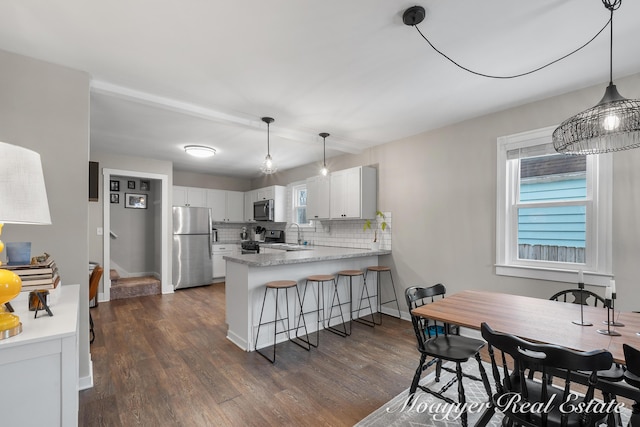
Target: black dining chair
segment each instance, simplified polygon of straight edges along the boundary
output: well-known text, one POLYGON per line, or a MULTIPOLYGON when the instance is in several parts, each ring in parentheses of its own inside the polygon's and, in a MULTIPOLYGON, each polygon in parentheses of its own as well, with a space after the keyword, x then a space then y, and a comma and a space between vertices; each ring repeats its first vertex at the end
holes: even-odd
POLYGON ((605 307, 605 299, 592 291, 576 288, 574 289, 568 289, 560 291, 549 298, 551 300, 592 306, 599 307, 597 306, 605 307))
POLYGON ((494 331, 487 323, 482 323, 481 332, 488 345, 496 391, 493 397, 493 409, 501 411, 507 420, 502 425, 518 425, 534 427, 571 426, 589 427, 597 425, 607 418, 609 414, 601 410, 601 405, 592 404, 599 380, 597 372, 608 368, 614 362, 611 353, 605 350, 595 350, 587 352, 581 352, 555 345, 533 343, 511 335, 494 331), (588 373, 589 378, 585 395, 573 394, 572 385, 574 373, 588 373), (548 377, 562 373, 563 387, 556 387, 550 383, 548 377), (496 356, 496 350, 500 356, 500 361, 496 356), (583 410, 573 409, 579 407, 583 410))
MULTIPOLYGON (((418 388, 451 404, 459 403, 464 408, 460 418, 463 426, 467 425, 468 418, 465 404, 466 400, 462 381, 464 377, 483 382, 487 395, 491 396, 491 388, 479 352, 486 345, 483 341, 454 334, 458 330, 450 325, 437 322, 411 314, 412 323, 417 340, 417 348, 420 353, 420 361, 413 378, 409 392, 409 403, 411 403, 418 388), (456 374, 437 391, 420 384, 422 373, 435 363, 435 381, 440 382, 441 369, 456 374), (472 356, 476 358, 479 368, 481 378, 464 373, 462 369, 462 363, 467 362, 472 356), (458 403, 443 394, 456 382, 458 383, 458 403), (455 366, 454 370, 442 362, 453 362, 455 366)), ((445 286, 440 284, 429 287, 411 287, 404 291, 410 314, 413 309, 420 307, 444 296, 446 292, 445 286)))
MULTIPOLYGON (((623 344, 623 349, 625 357, 626 370, 624 374, 624 380, 630 385, 639 389, 640 389, 640 350, 637 349, 627 344, 623 344)), ((632 427, 640 426, 640 402, 635 401, 632 407, 632 414, 628 425, 632 427)))

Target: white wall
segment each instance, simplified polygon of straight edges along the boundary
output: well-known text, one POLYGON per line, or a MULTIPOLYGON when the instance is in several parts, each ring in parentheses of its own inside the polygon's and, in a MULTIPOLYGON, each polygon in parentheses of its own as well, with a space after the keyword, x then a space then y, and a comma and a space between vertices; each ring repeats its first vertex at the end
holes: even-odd
POLYGON ((0 141, 29 148, 41 154, 51 216, 52 224, 47 226, 8 225, 4 228, 3 241, 32 241, 32 254, 47 252, 54 257, 59 268, 63 284, 81 284, 79 321, 80 325, 79 349, 80 377, 81 381, 89 376, 88 307, 88 241, 87 237, 88 215, 89 108, 89 76, 85 73, 6 52, 0 50, 0 141))
MULTIPOLYGON (((392 266, 398 279, 395 284, 401 293, 408 286, 441 282, 447 286, 448 292, 455 292, 465 289, 482 289, 547 298, 558 290, 574 286, 570 284, 497 276, 495 269, 496 139, 501 136, 559 124, 563 120, 596 104, 602 97, 606 83, 597 86, 524 105, 372 148, 358 155, 347 155, 327 160, 332 171, 359 165, 375 165, 378 169, 378 209, 393 212, 393 254, 382 261, 392 266)), ((619 298, 618 307, 627 310, 640 310, 640 295, 635 288, 640 272, 640 230, 635 221, 640 208, 640 149, 613 154, 614 171, 613 218, 614 271, 619 298)), ((317 174, 313 164, 251 181, 254 188, 270 184, 284 185, 317 174)), ((620 93, 629 98, 640 98, 640 74, 616 80, 620 93)))

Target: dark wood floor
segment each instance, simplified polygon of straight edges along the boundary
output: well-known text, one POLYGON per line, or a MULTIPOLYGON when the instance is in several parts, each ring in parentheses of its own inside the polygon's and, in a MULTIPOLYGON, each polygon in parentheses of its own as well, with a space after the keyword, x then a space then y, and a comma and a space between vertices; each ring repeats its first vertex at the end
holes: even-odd
POLYGON ((354 322, 352 336, 344 338, 325 331, 320 332, 320 346, 308 352, 291 343, 278 345, 276 365, 272 365, 258 354, 244 352, 226 339, 224 283, 210 286, 182 290, 170 295, 155 295, 101 303, 91 311, 96 327, 96 338, 91 347, 94 375, 94 388, 80 392, 79 426, 86 426, 332 426, 351 426, 409 386, 419 358, 410 322, 384 316, 383 325, 372 328, 354 322))

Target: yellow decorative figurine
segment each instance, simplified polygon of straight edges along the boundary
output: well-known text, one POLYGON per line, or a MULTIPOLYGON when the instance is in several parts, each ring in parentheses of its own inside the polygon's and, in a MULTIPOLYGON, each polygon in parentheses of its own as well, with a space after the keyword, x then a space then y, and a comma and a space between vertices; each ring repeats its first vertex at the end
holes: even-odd
MULTIPOLYGON (((0 268, 0 339, 4 339, 19 334, 22 330, 22 326, 19 317, 7 311, 5 304, 17 296, 20 292, 22 283, 20 277, 11 271, 0 268)), ((0 254, 4 249, 4 244, 0 239, 0 254)), ((0 236, 3 224, 0 223, 0 236)), ((3 264, 0 260, 0 266, 3 264)))

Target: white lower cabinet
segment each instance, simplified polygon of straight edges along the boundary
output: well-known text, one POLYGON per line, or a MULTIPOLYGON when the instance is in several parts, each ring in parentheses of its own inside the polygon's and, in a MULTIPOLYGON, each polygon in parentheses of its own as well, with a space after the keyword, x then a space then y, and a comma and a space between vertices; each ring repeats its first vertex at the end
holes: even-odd
POLYGON ((241 248, 239 244, 217 244, 213 246, 213 278, 215 279, 224 278, 226 275, 226 262, 223 257, 228 256, 236 255, 241 253, 241 248))

